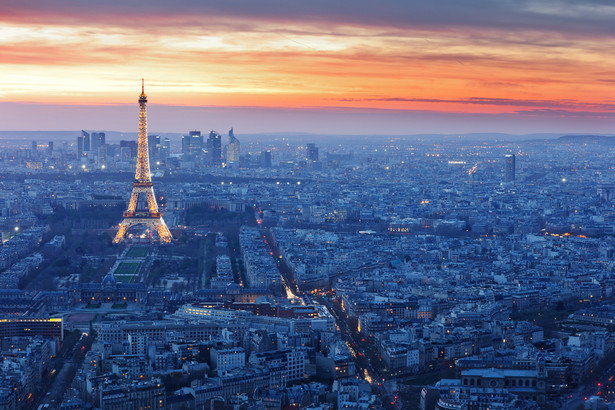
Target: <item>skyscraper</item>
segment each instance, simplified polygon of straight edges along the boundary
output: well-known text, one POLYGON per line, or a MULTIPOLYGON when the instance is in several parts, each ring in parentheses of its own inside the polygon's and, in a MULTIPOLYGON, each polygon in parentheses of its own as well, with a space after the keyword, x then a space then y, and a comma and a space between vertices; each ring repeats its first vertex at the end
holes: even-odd
POLYGON ((133 157, 131 154, 131 150, 129 146, 121 146, 120 149, 120 161, 125 162, 129 162, 133 157))
POLYGON ((233 127, 229 131, 229 143, 227 147, 226 154, 226 162, 238 162, 240 154, 240 141, 235 137, 233 131, 233 127))
POLYGON ((135 158, 137 155, 137 142, 133 140, 132 141, 126 140, 121 140, 120 143, 120 151, 124 151, 121 149, 126 148, 127 148, 129 153, 129 159, 131 158, 135 158))
POLYGON ((272 160, 271 151, 267 150, 262 152, 261 151, 260 158, 261 166, 267 168, 273 167, 272 166, 272 160))
POLYGON ((208 162, 212 165, 220 166, 222 161, 221 136, 216 132, 212 130, 209 134, 207 142, 208 162))
POLYGON ((513 154, 508 154, 506 155, 505 156, 505 161, 504 178, 506 182, 512 182, 515 180, 516 174, 516 162, 515 155, 513 154))
POLYGON ((150 150, 151 152, 152 148, 152 144, 155 147, 161 145, 161 139, 160 135, 149 135, 148 138, 148 147, 150 150))
POLYGON ((83 151, 85 152, 89 152, 91 147, 90 140, 90 134, 87 132, 83 130, 81 130, 81 135, 83 138, 83 151))
POLYGON ((189 135, 186 135, 182 136, 182 151, 181 149, 182 155, 187 156, 189 155, 190 145, 190 137, 189 135))
POLYGON ((85 138, 83 134, 84 132, 83 130, 81 135, 77 137, 77 150, 76 154, 78 158, 81 158, 84 154, 84 146, 85 138))
POLYGON ((160 135, 148 135, 148 141, 149 157, 151 162, 155 164, 160 161, 161 139, 160 135))
POLYGON ((98 148, 104 146, 106 142, 106 136, 104 132, 96 132, 91 134, 90 143, 90 149, 88 150, 92 151, 97 152, 98 148))
POLYGON ((162 143, 160 155, 161 161, 165 162, 166 163, 170 156, 170 139, 167 137, 165 137, 162 143))
POLYGON ((193 131, 191 132, 190 133, 190 152, 193 154, 199 155, 202 153, 204 146, 204 138, 200 131, 193 131))
POLYGON ((203 137, 199 130, 189 131, 189 135, 184 135, 182 138, 182 154, 185 156, 193 155, 193 156, 202 154, 203 148, 203 137))
POLYGON ((308 143, 307 146, 307 159, 310 161, 318 161, 319 157, 319 150, 314 143, 308 143))

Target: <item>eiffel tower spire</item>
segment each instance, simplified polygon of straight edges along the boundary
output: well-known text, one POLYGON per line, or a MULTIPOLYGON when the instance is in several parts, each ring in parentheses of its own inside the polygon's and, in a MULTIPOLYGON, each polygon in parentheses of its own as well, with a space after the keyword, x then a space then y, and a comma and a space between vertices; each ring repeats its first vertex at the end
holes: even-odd
POLYGON ((155 230, 158 232, 159 240, 164 243, 169 243, 172 239, 170 232, 163 219, 162 215, 159 211, 152 184, 149 165, 146 109, 147 97, 144 91, 144 81, 142 78, 142 92, 139 97, 139 125, 138 144, 137 163, 133 188, 128 208, 123 214, 124 218, 119 225, 119 229, 114 239, 114 244, 124 240, 128 229, 137 225, 142 225, 151 230, 155 230), (143 209, 138 209, 139 204, 144 204, 143 209), (145 196, 146 202, 138 201, 145 196))

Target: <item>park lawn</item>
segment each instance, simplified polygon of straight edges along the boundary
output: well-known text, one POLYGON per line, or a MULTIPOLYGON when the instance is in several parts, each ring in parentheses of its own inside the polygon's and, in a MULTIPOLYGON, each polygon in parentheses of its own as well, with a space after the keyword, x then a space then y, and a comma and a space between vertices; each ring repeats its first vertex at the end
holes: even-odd
POLYGON ((121 262, 116 269, 114 273, 115 276, 122 275, 136 275, 138 272, 141 265, 141 263, 140 263, 121 262))
POLYGON ((126 254, 126 257, 131 258, 142 258, 148 255, 149 247, 137 246, 133 246, 135 247, 130 248, 126 254))

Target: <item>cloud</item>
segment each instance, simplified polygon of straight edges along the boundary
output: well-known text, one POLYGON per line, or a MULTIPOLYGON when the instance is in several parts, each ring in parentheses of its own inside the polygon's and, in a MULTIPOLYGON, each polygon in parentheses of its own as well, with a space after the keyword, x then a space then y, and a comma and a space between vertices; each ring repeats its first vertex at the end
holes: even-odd
MULTIPOLYGON (((497 106, 512 107, 537 107, 589 109, 615 110, 615 104, 606 103, 600 104, 583 102, 571 99, 551 100, 530 100, 506 98, 495 98, 473 97, 458 99, 417 98, 383 97, 378 98, 365 98, 361 99, 345 98, 339 99, 339 101, 346 102, 364 101, 385 102, 438 103, 497 106)), ((516 112, 526 114, 539 112, 540 110, 534 111, 518 111, 516 112)), ((550 109, 544 111, 550 113, 550 109)), ((561 111, 553 111, 554 114, 561 111)), ((573 111, 565 111, 573 113, 573 111)))
MULTIPOLYGON (((139 2, 132 0, 55 0, 51 3, 32 0, 4 0, 0 2, 0 101, 34 101, 64 104, 133 102, 135 85, 145 76, 154 103, 171 105, 228 107, 235 106, 289 107, 299 109, 342 104, 357 109, 385 108, 388 115, 407 116, 409 112, 397 109, 427 109, 492 114, 527 108, 515 115, 556 117, 556 110, 575 112, 608 112, 615 109, 605 92, 615 59, 605 51, 615 48, 614 9, 607 0, 434 0, 427 2, 388 0, 382 3, 371 0, 316 0, 297 2, 277 0, 219 0, 154 0, 139 2)), ((343 114, 345 109, 331 107, 327 113, 343 114)))
POLYGON ((17 46, 0 45, 1 64, 13 64, 22 65, 35 63, 42 66, 49 65, 70 65, 115 64, 126 63, 127 60, 140 51, 135 49, 133 54, 129 48, 95 47, 82 48, 78 46, 68 47, 59 45, 45 44, 20 44, 17 46))
POLYGON ((451 29, 478 29, 555 31, 567 36, 584 34, 614 36, 613 23, 615 16, 615 7, 607 0, 432 0, 428 2, 393 0, 378 3, 371 0, 316 0, 296 2, 281 0, 228 0, 224 1, 198 0, 151 0, 147 2, 118 0, 59 0, 51 2, 42 2, 35 0, 5 0, 0 5, 0 17, 6 22, 31 22, 51 24, 61 24, 120 25, 130 27, 199 27, 206 30, 209 25, 252 25, 262 22, 275 23, 281 28, 300 25, 310 25, 330 27, 347 25, 358 26, 375 26, 393 28, 439 28, 445 26, 451 29))
POLYGON ((548 109, 537 109, 533 110, 525 110, 515 111, 515 113, 530 116, 536 116, 554 118, 568 118, 599 119, 611 119, 615 118, 615 112, 611 111, 605 111, 601 112, 593 111, 580 111, 548 109))

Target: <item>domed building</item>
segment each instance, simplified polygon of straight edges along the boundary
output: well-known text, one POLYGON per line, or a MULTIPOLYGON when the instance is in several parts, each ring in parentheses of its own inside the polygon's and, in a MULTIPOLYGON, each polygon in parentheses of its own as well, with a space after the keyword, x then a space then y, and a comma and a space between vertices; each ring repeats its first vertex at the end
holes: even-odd
POLYGON ((105 275, 105 276, 102 280, 102 287, 105 288, 111 287, 115 287, 117 283, 115 276, 110 272, 109 273, 105 275))
POLYGON ((112 272, 105 275, 100 283, 89 283, 79 284, 77 289, 78 301, 83 302, 97 303, 102 302, 109 302, 128 303, 145 302, 148 293, 146 286, 142 283, 128 283, 118 282, 112 272))

